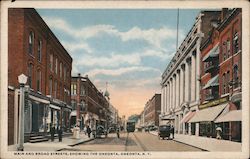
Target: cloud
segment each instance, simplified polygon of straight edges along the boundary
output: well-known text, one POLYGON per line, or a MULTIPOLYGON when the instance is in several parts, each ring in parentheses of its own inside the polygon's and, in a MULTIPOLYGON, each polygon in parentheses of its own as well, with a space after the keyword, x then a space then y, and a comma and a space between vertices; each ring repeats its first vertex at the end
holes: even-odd
POLYGON ((79 28, 75 28, 66 22, 64 19, 56 17, 50 17, 46 16, 48 17, 43 17, 44 19, 51 28, 54 28, 59 30, 72 36, 77 39, 85 40, 102 35, 103 33, 119 37, 122 41, 139 40, 144 40, 146 41, 153 46, 157 48, 161 48, 162 42, 163 40, 175 38, 176 36, 176 29, 171 29, 165 26, 161 26, 163 27, 156 29, 150 28, 152 29, 142 29, 136 26, 127 31, 122 32, 118 30, 115 26, 111 25, 99 24, 101 25, 95 25, 79 28))
POLYGON ((85 53, 90 54, 88 53, 93 53, 92 47, 91 49, 90 47, 87 43, 83 42, 78 43, 74 42, 72 42, 62 41, 63 46, 68 49, 69 52, 73 53, 81 51, 80 53, 85 53))
POLYGON ((157 69, 150 67, 136 66, 132 66, 134 67, 127 67, 115 69, 96 69, 90 70, 90 71, 85 74, 87 74, 92 77, 96 76, 97 75, 102 75, 115 76, 119 76, 127 73, 138 72, 152 71, 159 72, 159 73, 161 72, 157 69))

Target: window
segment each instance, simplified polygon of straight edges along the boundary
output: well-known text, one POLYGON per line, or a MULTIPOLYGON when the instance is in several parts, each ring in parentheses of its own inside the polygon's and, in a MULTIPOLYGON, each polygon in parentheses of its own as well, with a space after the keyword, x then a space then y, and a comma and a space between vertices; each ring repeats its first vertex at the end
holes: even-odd
POLYGON ((57 98, 57 81, 55 81, 54 84, 54 98, 57 98))
POLYGON ((40 61, 41 63, 42 57, 42 41, 43 40, 39 39, 38 44, 38 61, 40 61))
POLYGON ((66 81, 66 72, 67 70, 66 65, 64 65, 64 81, 66 81))
POLYGON ((227 82, 226 87, 227 85, 226 92, 227 93, 229 93, 229 88, 230 76, 230 72, 228 70, 227 75, 227 82))
POLYGON ((67 91, 65 87, 64 88, 64 92, 63 90, 64 96, 64 102, 66 102, 67 95, 67 91))
POLYGON ((39 69, 37 72, 37 91, 41 92, 41 71, 39 69))
POLYGON ((71 95, 76 95, 77 93, 76 84, 71 84, 71 95))
POLYGON ((238 65, 235 65, 233 70, 234 72, 233 73, 234 87, 235 88, 237 88, 239 86, 238 82, 240 81, 238 81, 239 79, 238 75, 239 77, 238 72, 238 65))
POLYGON ((32 88, 32 84, 33 70, 33 64, 30 63, 28 66, 28 83, 30 87, 31 88, 32 88))
POLYGON ((226 81, 225 72, 222 77, 222 86, 223 84, 222 94, 225 94, 226 92, 226 81))
POLYGON ((227 48, 226 46, 227 52, 227 58, 231 57, 230 56, 230 51, 231 43, 229 38, 227 41, 227 48))
POLYGON ((55 64, 55 72, 57 75, 58 71, 58 59, 56 57, 55 64))
POLYGON ((60 63, 59 74, 60 74, 60 78, 62 78, 62 63, 60 63))
POLYGON ((52 89, 53 91, 52 86, 53 86, 52 83, 52 77, 50 77, 49 82, 49 93, 52 97, 52 89))
POLYGON ((234 54, 238 52, 240 50, 239 45, 239 36, 237 32, 234 34, 233 44, 234 54))
POLYGON ((50 62, 49 66, 51 71, 53 71, 53 54, 50 54, 50 62))
POLYGON ((29 50, 28 49, 29 53, 29 54, 33 55, 34 47, 34 33, 31 31, 30 30, 29 37, 29 48, 28 46, 29 50))
POLYGON ((85 95, 85 90, 84 85, 81 85, 81 95, 85 95))
POLYGON ((226 46, 226 42, 224 40, 222 47, 223 60, 224 62, 227 58, 227 53, 226 46))
POLYGON ((76 100, 71 100, 71 105, 73 110, 76 110, 76 106, 77 106, 76 100))

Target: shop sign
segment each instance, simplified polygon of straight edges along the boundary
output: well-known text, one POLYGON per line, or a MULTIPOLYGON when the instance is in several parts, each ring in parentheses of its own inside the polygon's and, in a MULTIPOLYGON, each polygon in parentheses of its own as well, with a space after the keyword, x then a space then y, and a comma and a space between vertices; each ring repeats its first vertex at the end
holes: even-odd
POLYGON ((200 105, 199 108, 200 109, 202 109, 215 106, 220 104, 223 103, 227 102, 228 101, 228 97, 225 97, 223 98, 209 102, 205 104, 200 105))

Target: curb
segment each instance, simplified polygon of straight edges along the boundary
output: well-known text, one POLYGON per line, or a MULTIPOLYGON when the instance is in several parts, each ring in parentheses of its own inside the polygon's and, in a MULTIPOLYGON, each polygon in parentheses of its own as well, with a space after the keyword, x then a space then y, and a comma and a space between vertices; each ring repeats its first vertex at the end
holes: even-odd
MULTIPOLYGON (((179 141, 175 139, 172 139, 173 141, 187 145, 192 147, 197 148, 203 151, 209 151, 207 150, 196 146, 183 142, 179 141)), ((155 136, 157 136, 157 135, 150 132, 148 133, 155 136)))
POLYGON ((94 140, 94 138, 90 138, 90 139, 78 142, 76 142, 78 143, 67 145, 72 147, 83 143, 84 143, 94 140))

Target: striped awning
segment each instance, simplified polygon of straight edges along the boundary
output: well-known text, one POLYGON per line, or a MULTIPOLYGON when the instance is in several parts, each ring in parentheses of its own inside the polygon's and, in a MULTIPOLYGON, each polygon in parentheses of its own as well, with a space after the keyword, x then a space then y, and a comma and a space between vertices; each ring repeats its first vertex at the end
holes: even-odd
POLYGON ((205 62, 210 58, 217 57, 219 54, 219 43, 217 44, 206 54, 202 60, 204 62, 205 62))
POLYGON ((182 123, 186 123, 187 122, 194 116, 196 112, 194 111, 195 112, 189 111, 183 118, 180 122, 182 123))
POLYGON ((210 87, 218 86, 219 85, 218 80, 219 82, 219 75, 216 75, 216 76, 209 80, 205 86, 204 85, 203 89, 206 89, 210 87))
POLYGON ((233 110, 231 111, 230 111, 224 115, 219 117, 215 120, 215 123, 226 122, 238 121, 242 121, 242 111, 240 110, 233 110))

